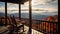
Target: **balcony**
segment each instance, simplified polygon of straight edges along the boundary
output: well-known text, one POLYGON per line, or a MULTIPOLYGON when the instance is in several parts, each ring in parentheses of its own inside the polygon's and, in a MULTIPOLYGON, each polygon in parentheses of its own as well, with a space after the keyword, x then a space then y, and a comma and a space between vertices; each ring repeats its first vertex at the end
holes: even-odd
MULTIPOLYGON (((14 16, 12 17, 8 17, 7 20, 7 24, 5 24, 4 20, 3 22, 4 18, 0 18, 0 23, 2 24, 1 28, 2 27, 0 31, 2 34, 3 32, 6 33, 6 32, 9 33, 9 32, 11 33, 15 32, 13 33, 22 33, 20 32, 27 34, 29 31, 29 19, 26 19, 22 18, 21 21, 17 18, 14 18, 14 16), (3 26, 6 25, 8 26, 3 26), (12 32, 11 31, 12 29, 12 32), (17 30, 17 31, 16 32, 16 30, 17 30)), ((45 34, 43 33, 48 34, 58 33, 58 22, 54 22, 41 20, 32 20, 32 34, 45 34), (34 23, 37 22, 39 23, 34 23)))
POLYGON ((0 32, 1 34, 58 34, 58 22, 54 22, 54 21, 47 21, 47 20, 35 20, 35 19, 32 19, 32 9, 31 9, 31 0, 10 0, 9 1, 7 0, 8 1, 0 0, 1 2, 5 2, 5 16, 2 17, 0 17, 0 32), (12 16, 7 16, 7 4, 9 2, 9 3, 17 3, 19 5, 19 17, 18 18, 15 18, 14 14, 13 17, 12 16), (29 19, 26 19, 26 18, 21 18, 21 4, 24 4, 25 2, 29 1, 29 19), (36 21, 37 23, 35 23, 36 21), (18 2, 18 1, 20 1, 18 2), (20 3, 19 3, 20 2, 20 3))

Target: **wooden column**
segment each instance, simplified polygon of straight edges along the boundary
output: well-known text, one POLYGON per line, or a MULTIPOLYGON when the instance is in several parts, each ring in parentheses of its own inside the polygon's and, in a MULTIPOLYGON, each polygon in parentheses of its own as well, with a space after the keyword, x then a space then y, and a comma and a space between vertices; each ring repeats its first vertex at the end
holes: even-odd
POLYGON ((32 34, 32 11, 31 4, 32 6, 31 1, 32 0, 29 0, 29 34, 32 34))
POLYGON ((21 21, 21 4, 19 4, 19 18, 21 21))
POLYGON ((5 25, 7 25, 7 2, 5 2, 5 25))
MULTIPOLYGON (((19 19, 21 23, 21 4, 19 4, 19 19)), ((23 25, 23 33, 24 31, 24 23, 22 23, 23 25)))

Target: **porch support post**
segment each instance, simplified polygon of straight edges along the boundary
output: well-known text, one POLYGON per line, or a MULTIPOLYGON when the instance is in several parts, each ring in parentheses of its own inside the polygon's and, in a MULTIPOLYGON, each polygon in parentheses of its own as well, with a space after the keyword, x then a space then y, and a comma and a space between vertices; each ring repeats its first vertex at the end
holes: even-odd
POLYGON ((5 2, 5 25, 7 25, 7 2, 5 2))
POLYGON ((21 4, 19 4, 19 20, 21 20, 21 4))
POLYGON ((31 0, 29 0, 29 34, 32 34, 32 7, 31 9, 32 5, 31 7, 32 3, 31 5, 31 0))

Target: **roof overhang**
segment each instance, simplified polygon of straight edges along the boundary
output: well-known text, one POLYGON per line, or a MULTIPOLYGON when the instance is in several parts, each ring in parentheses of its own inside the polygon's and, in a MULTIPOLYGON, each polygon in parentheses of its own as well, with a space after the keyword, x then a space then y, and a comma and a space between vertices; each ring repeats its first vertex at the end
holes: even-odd
POLYGON ((2 2, 7 2, 12 3, 23 4, 28 1, 30 0, 0 0, 2 2))

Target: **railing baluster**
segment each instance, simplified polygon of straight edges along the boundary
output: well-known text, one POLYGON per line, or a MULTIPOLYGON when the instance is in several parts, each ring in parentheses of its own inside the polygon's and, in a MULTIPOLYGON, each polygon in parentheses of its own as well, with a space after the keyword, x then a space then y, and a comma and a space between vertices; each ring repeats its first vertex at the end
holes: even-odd
POLYGON ((40 22, 39 24, 38 28, 39 26, 39 32, 40 30, 40 22))
POLYGON ((46 21, 45 23, 45 34, 46 32, 46 21))
POLYGON ((40 26, 41 29, 40 29, 42 32, 42 24, 40 24, 41 28, 40 26))
POLYGON ((58 24, 56 24, 57 26, 57 34, 58 34, 58 24))
POLYGON ((53 34, 54 34, 54 23, 52 23, 53 27, 53 34))
POLYGON ((51 22, 50 24, 50 34, 51 34, 51 22))
POLYGON ((42 29, 43 27, 42 31, 43 33, 44 29, 44 22, 42 25, 43 26, 42 29))
POLYGON ((50 30, 49 32, 50 28, 50 24, 48 22, 48 33, 50 34, 50 30))
POLYGON ((41 32, 41 23, 40 25, 40 29, 39 29, 41 32))

